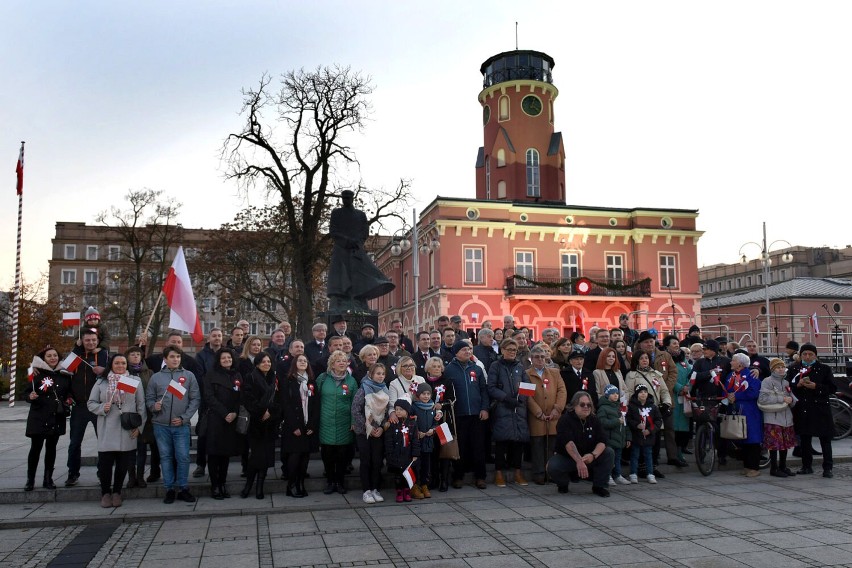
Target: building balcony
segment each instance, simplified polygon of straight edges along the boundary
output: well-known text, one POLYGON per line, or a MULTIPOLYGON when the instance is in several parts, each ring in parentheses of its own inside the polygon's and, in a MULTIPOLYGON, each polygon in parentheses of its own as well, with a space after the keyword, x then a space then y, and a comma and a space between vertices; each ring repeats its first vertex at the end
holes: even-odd
POLYGON ((510 296, 515 295, 589 296, 632 297, 651 297, 651 279, 643 274, 623 271, 621 278, 608 277, 606 271, 581 271, 578 276, 572 277, 565 274, 559 269, 536 269, 531 276, 517 273, 515 267, 504 269, 506 294, 510 296), (587 281, 590 288, 588 293, 579 293, 577 284, 587 281))

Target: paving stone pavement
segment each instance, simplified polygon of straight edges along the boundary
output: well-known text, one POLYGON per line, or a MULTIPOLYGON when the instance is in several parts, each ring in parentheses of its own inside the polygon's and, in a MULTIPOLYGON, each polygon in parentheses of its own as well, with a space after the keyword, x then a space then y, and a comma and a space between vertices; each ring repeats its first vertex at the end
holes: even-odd
MULTIPOLYGON (((259 509, 256 500, 231 498, 231 509, 202 508, 205 499, 176 517, 153 499, 136 501, 135 508, 145 519, 131 520, 127 514, 87 565, 101 567, 144 567, 243 568, 384 566, 498 568, 504 566, 564 567, 568 566, 781 567, 852 566, 852 496, 849 491, 852 465, 836 465, 834 479, 806 475, 784 480, 763 475, 754 479, 742 478, 737 471, 720 471, 707 478, 694 471, 670 474, 656 486, 646 484, 616 487, 608 500, 592 495, 588 483, 572 484, 569 495, 558 494, 553 486, 539 486, 453 490, 412 504, 363 505, 358 491, 341 496, 312 495, 310 504, 287 498, 265 500, 259 509)), ((90 524, 119 519, 89 503, 66 503, 53 512, 53 525, 12 528, 8 521, 0 532, 0 567, 86 565, 60 561, 72 540, 90 524)), ((0 514, 3 518, 15 505, 3 505, 0 514)))

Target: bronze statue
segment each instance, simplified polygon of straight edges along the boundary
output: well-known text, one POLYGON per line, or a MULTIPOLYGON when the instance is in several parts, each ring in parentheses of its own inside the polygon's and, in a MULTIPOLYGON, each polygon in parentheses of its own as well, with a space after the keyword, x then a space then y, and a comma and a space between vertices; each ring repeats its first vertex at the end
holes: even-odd
POLYGON ((366 313, 370 312, 367 302, 393 290, 395 286, 373 263, 364 249, 364 244, 368 235, 369 227, 365 213, 353 207, 354 193, 348 189, 341 193, 342 206, 334 209, 331 214, 330 223, 330 234, 334 242, 328 274, 327 294, 329 299, 329 312, 335 314, 349 312, 366 313))

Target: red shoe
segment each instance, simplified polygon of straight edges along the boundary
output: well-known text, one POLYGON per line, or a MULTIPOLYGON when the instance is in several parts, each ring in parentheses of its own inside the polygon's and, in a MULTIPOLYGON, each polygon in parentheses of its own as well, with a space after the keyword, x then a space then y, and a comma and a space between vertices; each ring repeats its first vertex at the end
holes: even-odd
POLYGON ((396 502, 401 504, 404 500, 403 494, 403 490, 399 488, 396 492, 396 502))
POLYGON ((403 494, 403 500, 406 502, 411 502, 412 498, 410 489, 404 489, 402 490, 403 494))

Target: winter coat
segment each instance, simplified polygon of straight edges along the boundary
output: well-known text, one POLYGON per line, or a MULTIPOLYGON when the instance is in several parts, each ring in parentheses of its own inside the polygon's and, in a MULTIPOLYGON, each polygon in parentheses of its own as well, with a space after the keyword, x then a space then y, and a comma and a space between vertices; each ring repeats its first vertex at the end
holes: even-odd
POLYGON ((206 374, 213 371, 216 357, 216 352, 211 347, 209 343, 206 343, 202 349, 202 350, 197 353, 195 359, 199 369, 196 378, 202 381, 206 374))
POLYGON ((717 375, 719 380, 730 372, 730 360, 723 356, 717 354, 712 359, 702 358, 696 361, 693 366, 693 373, 695 373, 695 382, 691 389, 691 395, 704 398, 719 397, 724 395, 724 392, 714 378, 713 373, 717 375))
POLYGON ((594 379, 592 372, 582 369, 579 378, 573 366, 569 366, 561 370, 561 376, 565 385, 566 390, 567 400, 570 402, 574 395, 581 390, 587 392, 592 400, 593 407, 596 407, 598 402, 598 395, 594 379))
POLYGON ((515 360, 511 361, 501 358, 492 365, 489 371, 487 381, 489 398, 495 404, 491 418, 493 440, 499 442, 504 441, 525 442, 529 441, 529 427, 527 421, 527 395, 519 395, 519 387, 521 382, 526 382, 527 375, 521 362, 515 360))
POLYGON ((474 362, 470 361, 463 363, 454 357, 446 367, 444 376, 452 382, 456 399, 455 408, 456 416, 478 416, 480 412, 489 410, 489 395, 487 382, 485 374, 474 362))
POLYGON ((239 435, 236 430, 237 421, 227 422, 224 418, 231 413, 239 413, 241 391, 243 380, 240 374, 236 370, 229 371, 219 368, 215 368, 206 374, 203 380, 207 422, 207 451, 208 455, 225 456, 241 455, 243 443, 243 436, 239 435))
POLYGON ((256 367, 249 380, 241 386, 241 403, 250 414, 249 426, 247 436, 252 439, 265 440, 274 440, 278 437, 281 418, 281 397, 279 383, 276 375, 272 370, 265 375, 256 367), (271 416, 266 420, 261 420, 267 410, 271 416))
POLYGON ((761 443, 763 439, 763 415, 757 406, 757 402, 761 389, 761 383, 760 379, 751 378, 748 368, 742 370, 739 379, 734 371, 728 374, 723 382, 728 393, 735 392, 735 408, 738 413, 746 417, 747 437, 741 442, 749 444, 761 443), (735 386, 738 378, 740 387, 735 386))
POLYGON ((833 374, 830 368, 816 360, 805 375, 817 385, 815 389, 802 387, 800 375, 804 366, 800 360, 789 367, 787 378, 798 401, 793 410, 795 431, 798 435, 822 437, 821 436, 834 436, 834 424, 829 401, 829 396, 837 391, 833 378, 833 374))
POLYGON ((531 368, 526 371, 525 381, 536 385, 535 394, 531 397, 527 397, 527 407, 528 425, 530 436, 543 436, 548 435, 555 436, 557 423, 567 403, 567 394, 563 380, 556 368, 544 368, 542 378, 535 369, 531 368), (548 421, 542 419, 549 415, 555 408, 557 416, 548 421))
POLYGON ((70 393, 76 405, 86 405, 93 387, 98 378, 92 367, 100 366, 106 368, 108 363, 108 354, 107 350, 100 350, 96 353, 92 353, 86 354, 85 348, 81 346, 77 346, 72 350, 84 361, 79 363, 70 382, 70 393))
MULTIPOLYGON (((606 387, 612 384, 606 369, 596 369, 593 373, 593 377, 595 385, 595 389, 599 399, 603 398, 606 387)), ((624 380, 624 376, 621 370, 616 371, 611 371, 614 375, 617 382, 617 386, 622 396, 626 396, 626 385, 624 380)))
POLYGON ((689 386, 689 381, 693 369, 683 353, 682 356, 674 359, 675 364, 677 368, 677 379, 674 387, 672 390, 673 412, 673 425, 675 431, 690 432, 690 418, 684 414, 683 409, 681 390, 686 386, 689 386))
POLYGON ((180 367, 176 369, 164 368, 152 376, 149 382, 149 387, 145 392, 145 400, 147 409, 151 417, 151 422, 156 425, 171 426, 171 420, 175 418, 181 418, 184 426, 189 426, 191 418, 195 415, 200 405, 200 390, 196 378, 193 373, 180 367), (167 391, 169 385, 172 380, 179 382, 182 377, 184 380, 182 385, 186 388, 186 392, 182 399, 167 391), (161 400, 161 408, 159 412, 154 412, 154 405, 161 400))
POLYGON ((70 377, 58 371, 51 371, 36 369, 32 382, 28 384, 24 392, 24 399, 30 404, 25 433, 27 437, 39 436, 44 437, 65 435, 67 419, 70 410, 65 403, 69 395, 70 377), (28 395, 32 392, 36 392, 39 396, 34 400, 30 400, 28 395))
POLYGON ((295 378, 291 377, 284 381, 281 393, 282 415, 282 446, 287 452, 298 453, 316 452, 319 448, 320 396, 315 380, 309 379, 307 383, 307 421, 305 418, 300 387, 300 382, 295 378), (301 432, 299 436, 293 434, 297 429, 301 432), (312 434, 308 435, 307 430, 312 430, 312 434))
POLYGON ((616 449, 623 449, 627 440, 628 430, 621 412, 621 401, 612 402, 607 397, 600 397, 597 413, 597 417, 604 431, 607 441, 607 446, 616 449))
MULTIPOLYGON (((653 396, 655 404, 666 404, 672 407, 672 398, 669 390, 664 382, 660 373, 653 369, 642 371, 630 371, 625 380, 628 395, 632 397, 635 392, 636 385, 643 384, 648 388, 649 394, 653 396)), ((662 427, 662 422, 658 426, 662 427)))
POLYGON ((362 386, 358 388, 354 398, 351 412, 353 429, 355 434, 367 436, 372 428, 382 426, 391 411, 393 411, 393 401, 390 400, 389 391, 387 404, 384 408, 381 419, 377 420, 374 416, 369 419, 369 430, 366 406, 367 402, 367 396, 363 381, 362 386))
MULTIPOLYGON (((137 377, 141 380, 144 391, 147 392, 149 387, 149 383, 153 373, 146 363, 144 358, 137 369, 128 366, 128 372, 132 375, 137 377)), ((153 426, 150 413, 147 413, 143 424, 141 437, 143 442, 147 444, 156 444, 156 440, 153 433, 153 426)))
POLYGON ((418 385, 426 381, 423 378, 415 375, 410 382, 401 376, 395 377, 388 386, 390 394, 390 398, 391 404, 400 399, 404 399, 411 403, 416 399, 416 392, 418 385))
POLYGON ((760 392, 758 400, 758 404, 771 404, 784 403, 784 398, 788 396, 794 400, 786 407, 782 410, 775 412, 763 412, 763 423, 786 427, 790 427, 794 425, 793 414, 792 408, 796 403, 796 399, 792 394, 791 388, 786 378, 780 379, 774 377, 770 375, 761 381, 760 392))
MULTIPOLYGON (((435 403, 431 402, 425 404, 417 400, 412 406, 412 410, 415 414, 417 427, 418 431, 424 433, 440 425, 435 418, 436 414, 435 403)), ((423 436, 420 440, 420 449, 421 453, 431 453, 440 444, 436 440, 437 436, 434 432, 432 436, 423 436)))
POLYGON ((654 401, 653 395, 649 393, 644 405, 640 403, 636 394, 631 397, 628 404, 627 417, 627 424, 630 428, 633 445, 642 447, 655 445, 656 434, 662 425, 662 416, 654 401), (647 436, 643 435, 641 425, 643 421, 644 416, 645 428, 650 431, 647 436))
POLYGON ((651 365, 655 370, 659 372, 670 392, 674 389, 678 375, 677 366, 672 356, 668 351, 655 349, 651 355, 652 358, 651 365))
POLYGON ((109 391, 109 381, 105 378, 100 378, 95 384, 91 392, 87 405, 88 410, 97 416, 97 446, 99 452, 127 452, 137 449, 137 439, 130 436, 131 431, 123 429, 121 425, 121 412, 135 412, 140 414, 144 423, 146 413, 144 388, 140 384, 135 393, 126 393, 122 391, 109 391), (105 404, 113 394, 111 408, 108 413, 103 412, 105 404))
POLYGON ((388 467, 404 469, 411 463, 413 457, 419 457, 421 452, 421 442, 417 433, 418 431, 416 420, 409 416, 406 420, 399 420, 396 425, 389 423, 384 435, 385 457, 388 467))
POLYGON ((320 445, 332 445, 337 446, 350 444, 354 442, 354 435, 352 431, 352 406, 355 395, 359 387, 355 379, 351 374, 347 373, 339 385, 331 373, 323 373, 316 380, 320 401, 319 439, 320 445))

